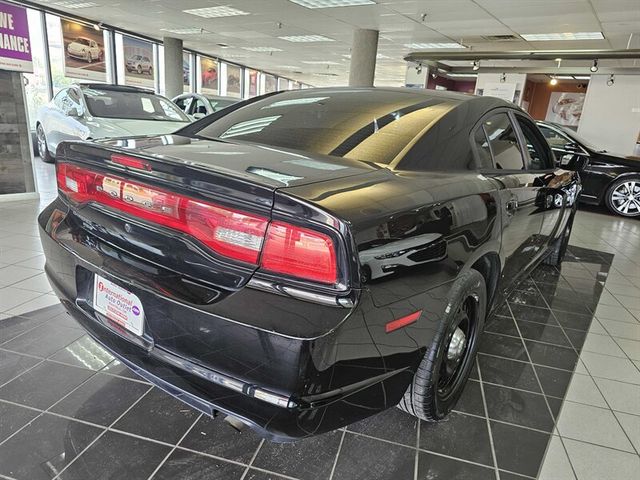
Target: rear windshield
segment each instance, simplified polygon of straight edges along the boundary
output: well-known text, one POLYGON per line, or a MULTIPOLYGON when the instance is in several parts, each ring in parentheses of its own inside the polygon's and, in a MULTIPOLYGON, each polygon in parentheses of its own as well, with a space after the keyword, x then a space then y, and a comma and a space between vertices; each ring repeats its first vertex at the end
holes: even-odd
POLYGON ((225 108, 238 102, 238 100, 228 99, 224 99, 208 98, 209 102, 214 112, 216 112, 225 108))
POLYGON ((383 164, 389 164, 424 130, 433 122, 449 111, 458 102, 447 98, 433 98, 418 93, 387 90, 351 90, 329 91, 311 90, 290 92, 274 95, 241 108, 204 127, 197 134, 202 137, 241 140, 274 146, 383 164))
POLYGON ((95 117, 146 120, 188 122, 189 118, 176 106, 166 98, 151 93, 137 92, 126 92, 110 90, 103 90, 96 88, 89 89, 85 87, 83 91, 89 112, 95 117))

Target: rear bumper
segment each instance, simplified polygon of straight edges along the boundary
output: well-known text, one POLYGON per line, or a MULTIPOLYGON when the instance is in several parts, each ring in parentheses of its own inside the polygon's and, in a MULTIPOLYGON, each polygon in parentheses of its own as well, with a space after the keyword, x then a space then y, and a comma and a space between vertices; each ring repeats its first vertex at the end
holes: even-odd
MULTIPOLYGON (((87 250, 85 245, 74 243, 74 234, 58 238, 57 233, 63 231, 66 211, 58 199, 39 216, 40 234, 47 261, 45 269, 54 290, 70 313, 93 338, 139 375, 193 407, 209 415, 221 411, 238 417, 274 441, 289 441, 333 430, 391 407, 399 401, 413 375, 410 365, 390 368, 386 365, 369 334, 365 319, 358 306, 344 311, 348 318, 326 334, 310 338, 295 338, 257 328, 171 300, 154 292, 139 288, 111 258, 107 258, 100 249, 87 250), (150 327, 142 338, 115 329, 92 308, 93 276, 96 272, 133 291, 143 302, 150 327), (188 343, 196 344, 189 357, 176 353, 188 343), (272 394, 271 402, 257 397, 260 391, 272 394), (360 344, 354 344, 354 334, 360 344), (273 398, 282 400, 276 405, 273 398)), ((256 291, 255 315, 264 315, 263 308, 278 308, 279 297, 268 293, 256 291)), ((309 303, 299 306, 302 312, 309 308, 309 303)))

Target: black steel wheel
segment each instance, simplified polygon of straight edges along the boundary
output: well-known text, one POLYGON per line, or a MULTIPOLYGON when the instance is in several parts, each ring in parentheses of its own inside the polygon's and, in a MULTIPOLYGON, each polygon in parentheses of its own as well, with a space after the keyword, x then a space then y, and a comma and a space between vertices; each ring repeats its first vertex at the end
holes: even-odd
POLYGON ((421 419, 428 421, 437 421, 442 419, 453 409, 463 390, 475 360, 480 336, 483 329, 487 307, 487 299, 485 279, 478 271, 471 269, 457 279, 450 290, 449 301, 438 331, 429 346, 403 398, 398 406, 403 410, 421 419))

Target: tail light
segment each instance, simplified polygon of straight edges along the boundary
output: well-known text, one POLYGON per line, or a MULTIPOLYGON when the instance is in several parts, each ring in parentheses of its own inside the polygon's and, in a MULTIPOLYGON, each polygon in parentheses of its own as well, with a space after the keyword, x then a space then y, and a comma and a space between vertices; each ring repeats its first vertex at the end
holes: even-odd
POLYGON ((97 202, 146 221, 183 232, 195 238, 217 253, 229 258, 260 266, 262 270, 325 284, 335 284, 337 280, 337 267, 336 250, 333 240, 327 234, 278 221, 269 222, 268 218, 205 202, 117 176, 99 173, 68 163, 58 162, 56 166, 58 188, 73 203, 97 202))

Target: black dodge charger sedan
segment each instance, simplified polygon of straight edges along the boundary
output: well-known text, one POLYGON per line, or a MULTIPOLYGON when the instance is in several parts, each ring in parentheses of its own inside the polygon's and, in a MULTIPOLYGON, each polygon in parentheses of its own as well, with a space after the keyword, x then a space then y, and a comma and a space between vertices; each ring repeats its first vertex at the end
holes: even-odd
POLYGON ((224 411, 276 441, 289 441, 338 428, 396 405, 423 420, 441 420, 454 407, 472 367, 486 316, 522 275, 542 261, 558 264, 567 246, 580 187, 578 173, 554 167, 554 154, 533 121, 521 109, 498 99, 422 90, 379 88, 331 88, 277 93, 241 102, 170 135, 85 143, 63 142, 57 152, 58 198, 39 215, 39 223, 49 281, 67 309, 92 337, 143 378, 208 415, 224 411))
POLYGON ((583 187, 579 198, 582 202, 594 205, 605 205, 612 213, 627 217, 640 217, 640 157, 627 157, 611 153, 592 145, 569 128, 548 122, 536 122, 552 148, 561 164, 568 168, 579 168, 583 187))

